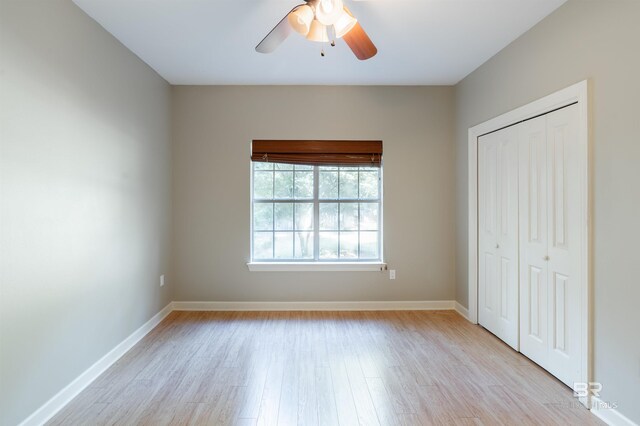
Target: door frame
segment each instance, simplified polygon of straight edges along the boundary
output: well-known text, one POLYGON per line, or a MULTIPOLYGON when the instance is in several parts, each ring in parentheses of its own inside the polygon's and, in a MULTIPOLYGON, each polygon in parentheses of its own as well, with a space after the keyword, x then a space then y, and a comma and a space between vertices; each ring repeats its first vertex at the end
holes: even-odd
MULTIPOLYGON (((585 80, 470 128, 468 132, 468 289, 468 321, 478 324, 478 140, 481 136, 572 104, 577 103, 579 112, 578 139, 582 166, 580 187, 581 232, 582 240, 580 258, 582 277, 580 281, 581 291, 581 375, 582 381, 587 384, 592 378, 592 305, 593 301, 592 288, 592 252, 591 247, 592 235, 591 208, 592 204, 591 183, 591 151, 589 117, 588 81, 585 80)), ((579 398, 585 406, 589 407, 588 398, 579 398)))

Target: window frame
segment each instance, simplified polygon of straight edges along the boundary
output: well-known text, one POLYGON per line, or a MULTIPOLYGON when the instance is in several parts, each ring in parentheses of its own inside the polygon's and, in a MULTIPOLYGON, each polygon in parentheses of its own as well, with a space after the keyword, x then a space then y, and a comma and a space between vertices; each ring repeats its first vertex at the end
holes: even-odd
MULTIPOLYGON (((339 193, 337 198, 320 198, 319 192, 321 167, 327 167, 322 165, 313 165, 313 198, 298 199, 294 198, 286 199, 279 199, 275 198, 260 200, 254 200, 254 194, 255 164, 261 163, 249 162, 250 172, 250 256, 247 265, 251 271, 374 271, 385 270, 384 256, 383 207, 384 203, 383 184, 383 166, 375 167, 378 174, 378 198, 372 199, 362 199, 358 198, 340 199, 339 193), (276 204, 281 203, 294 204, 312 204, 314 217, 312 232, 314 238, 313 247, 313 258, 289 259, 254 259, 254 240, 255 236, 254 227, 254 203, 276 204), (378 240, 378 258, 365 258, 361 260, 357 258, 320 258, 320 232, 335 232, 339 234, 343 232, 354 232, 358 234, 358 255, 360 255, 360 212, 361 204, 367 203, 379 205, 377 230, 371 232, 377 232, 378 240), (339 222, 336 230, 320 231, 320 204, 336 203, 339 210, 342 204, 353 203, 358 204, 358 222, 357 229, 353 231, 341 231, 339 222)), ((339 192, 340 173, 341 168, 364 168, 368 166, 346 166, 338 166, 338 190, 339 192)), ((294 236, 294 245, 296 232, 294 214, 294 228, 290 231, 294 236)), ((358 192, 360 189, 360 173, 358 173, 358 192)), ((273 228, 269 233, 277 232, 273 228)), ((338 241, 338 254, 340 251, 340 246, 338 241)), ((276 173, 275 167, 271 172, 276 173)), ((293 253, 295 257, 295 246, 293 253)), ((295 165, 291 165, 293 170, 295 165)))

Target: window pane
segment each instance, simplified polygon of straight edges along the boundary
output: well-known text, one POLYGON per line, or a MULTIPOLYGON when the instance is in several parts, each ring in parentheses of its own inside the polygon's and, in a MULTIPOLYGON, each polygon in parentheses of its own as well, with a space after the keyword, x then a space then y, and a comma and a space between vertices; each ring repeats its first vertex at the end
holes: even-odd
POLYGON ((254 170, 273 170, 273 163, 259 162, 255 162, 254 164, 253 162, 254 168, 254 170))
POLYGON ((360 232, 360 259, 379 259, 378 246, 378 232, 360 232))
POLYGON ((350 167, 293 165, 278 163, 252 163, 254 200, 267 200, 267 202, 253 202, 253 259, 259 260, 330 260, 334 259, 351 260, 380 260, 380 201, 380 169, 372 167, 350 167), (317 193, 318 212, 312 200, 317 193), (362 202, 346 202, 351 199, 366 200, 362 202), (315 182, 315 173, 319 176, 315 182), (330 202, 318 202, 323 199, 330 202))
POLYGON ((338 230, 338 203, 320 203, 319 206, 319 230, 329 230, 333 231, 338 230))
POLYGON ((359 179, 359 189, 360 187, 359 198, 362 199, 378 199, 378 172, 360 172, 359 179))
POLYGON ((340 206, 340 230, 358 230, 358 203, 341 203, 340 206))
POLYGON ((275 230, 293 230, 293 203, 276 203, 274 209, 274 218, 275 230))
POLYGON ((254 203, 253 216, 254 214, 254 230, 273 230, 273 203, 254 203))
POLYGON ((313 259, 314 239, 313 232, 295 232, 295 259, 313 259))
POLYGON ((274 199, 289 199, 293 197, 293 172, 284 171, 275 171, 274 199))
POLYGON ((275 237, 274 258, 279 259, 293 259, 293 232, 275 232, 275 237))
POLYGON ((340 232, 340 258, 358 258, 358 232, 340 232))
POLYGON ((269 199, 273 198, 273 172, 257 171, 254 174, 254 199, 269 199))
POLYGON ((340 173, 339 191, 340 199, 358 199, 358 175, 357 171, 345 171, 341 168, 340 173))
POLYGON ((373 231, 378 230, 379 220, 379 203, 360 203, 360 230, 371 230, 373 231))
POLYGON ((294 169, 294 165, 290 164, 278 163, 274 163, 275 167, 275 170, 292 170, 294 169))
POLYGON ((273 234, 270 232, 254 232, 253 249, 253 259, 273 259, 273 234))
POLYGON ((334 172, 319 172, 319 199, 338 199, 338 171, 334 172))
POLYGON ((295 199, 313 199, 313 188, 314 184, 313 179, 313 172, 304 171, 300 172, 295 172, 295 199))
POLYGON ((319 251, 320 249, 319 258, 322 259, 333 259, 338 258, 338 232, 319 232, 319 251))
POLYGON ((313 204, 311 203, 295 203, 295 230, 313 230, 314 225, 313 204))

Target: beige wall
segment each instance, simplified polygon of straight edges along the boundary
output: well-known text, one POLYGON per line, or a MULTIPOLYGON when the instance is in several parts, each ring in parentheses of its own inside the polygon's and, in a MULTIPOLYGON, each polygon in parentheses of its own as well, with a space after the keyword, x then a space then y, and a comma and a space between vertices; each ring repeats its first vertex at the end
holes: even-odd
POLYGON ((18 424, 166 305, 170 299, 170 286, 159 289, 158 274, 168 272, 170 211, 170 86, 72 3, 62 0, 1 1, 0 8, 0 192, 0 425, 18 424))
POLYGON ((176 300, 223 301, 276 301, 451 300, 454 295, 454 236, 453 89, 449 87, 255 87, 173 87, 174 135, 174 200, 173 265, 177 282, 176 300), (377 272, 357 272, 285 273, 249 272, 245 264, 250 257, 250 141, 255 138, 344 139, 380 139, 384 141, 384 218, 385 256, 390 268, 397 269, 397 280, 390 281, 387 274, 377 272))
POLYGON ((595 379, 603 383, 602 399, 619 404, 619 412, 640 423, 640 316, 637 306, 640 296, 640 267, 638 243, 640 239, 640 196, 638 190, 640 179, 640 81, 640 2, 633 0, 604 1, 571 0, 467 77, 456 87, 457 239, 457 300, 467 305, 467 132, 468 128, 536 99, 587 78, 590 82, 593 120, 593 188, 595 319, 595 379))

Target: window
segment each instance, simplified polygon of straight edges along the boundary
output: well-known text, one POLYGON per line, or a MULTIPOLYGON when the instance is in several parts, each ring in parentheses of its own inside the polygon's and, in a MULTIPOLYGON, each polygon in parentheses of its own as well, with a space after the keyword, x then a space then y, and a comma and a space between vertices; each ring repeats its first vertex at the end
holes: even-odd
POLYGON ((381 260, 382 224, 382 176, 381 167, 356 166, 295 165, 282 163, 252 162, 252 262, 372 262, 381 260))

